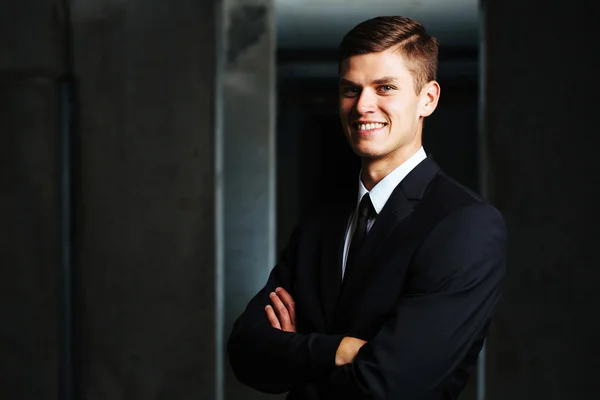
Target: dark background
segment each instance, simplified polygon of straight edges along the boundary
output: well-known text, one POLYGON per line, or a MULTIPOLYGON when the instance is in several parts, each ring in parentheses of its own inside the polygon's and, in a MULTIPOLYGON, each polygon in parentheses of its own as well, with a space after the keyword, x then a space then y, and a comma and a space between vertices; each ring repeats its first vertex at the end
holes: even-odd
MULTIPOLYGON (((268 1, 72 1, 70 24, 63 3, 49 0, 25 0, 0 3, 0 339, 0 399, 128 399, 259 399, 268 397, 242 387, 229 372, 223 346, 232 322, 265 278, 295 221, 322 202, 341 201, 353 195, 359 166, 338 128, 331 62, 322 52, 286 53, 276 47, 272 3, 268 1), (66 131, 72 148, 66 153, 60 145, 66 131), (64 93, 72 93, 71 102, 64 102, 64 93)), ((594 399, 600 397, 597 314, 600 307, 598 233, 597 93, 597 18, 590 1, 483 1, 480 45, 475 48, 443 48, 439 74, 443 93, 438 110, 425 122, 425 147, 451 176, 482 193, 504 214, 509 231, 508 268, 502 300, 485 348, 485 399, 594 399)), ((484 399, 475 389, 475 375, 463 399, 484 399)))

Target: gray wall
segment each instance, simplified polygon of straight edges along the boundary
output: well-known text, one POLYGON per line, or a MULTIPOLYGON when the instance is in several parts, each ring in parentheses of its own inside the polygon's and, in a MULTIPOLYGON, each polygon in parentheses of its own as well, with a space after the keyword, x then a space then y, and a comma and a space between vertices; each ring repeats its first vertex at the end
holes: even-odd
POLYGON ((54 21, 52 3, 26 0, 19 2, 5 2, 0 13, 0 360, 0 397, 8 399, 55 399, 58 388, 58 283, 55 278, 60 265, 58 167, 57 94, 54 82, 62 69, 57 26, 54 21))
POLYGON ((598 187, 600 168, 597 161, 598 101, 597 65, 594 61, 598 47, 597 23, 592 17, 591 2, 577 0, 566 3, 561 1, 529 2, 507 0, 485 2, 485 27, 486 123, 489 198, 502 210, 508 224, 509 240, 509 260, 503 300, 488 342, 488 399, 588 399, 600 397, 599 327, 596 321, 600 305, 598 235, 600 193, 598 187))
MULTIPOLYGON (((223 139, 222 143, 223 165, 223 233, 224 307, 223 322, 224 338, 228 337, 234 321, 245 308, 249 301, 264 285, 275 262, 275 136, 274 132, 275 96, 274 90, 275 78, 275 28, 273 8, 273 0, 226 0, 224 10, 226 56, 223 72, 223 139)), ((224 395, 226 399, 254 400, 279 397, 264 394, 247 387, 237 381, 225 357, 224 395)))
POLYGON ((165 1, 132 0, 125 2, 73 2, 74 49, 75 69, 79 82, 80 120, 80 158, 76 215, 77 265, 79 272, 81 333, 81 391, 88 399, 213 398, 215 394, 215 297, 214 156, 215 36, 215 9, 211 2, 179 1, 176 7, 165 1))

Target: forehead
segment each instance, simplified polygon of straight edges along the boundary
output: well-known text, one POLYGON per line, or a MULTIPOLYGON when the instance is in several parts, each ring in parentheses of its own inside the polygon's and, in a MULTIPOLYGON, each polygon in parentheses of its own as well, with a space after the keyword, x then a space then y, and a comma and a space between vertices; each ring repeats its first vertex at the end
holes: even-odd
POLYGON ((412 81, 412 75, 406 63, 404 58, 399 51, 386 50, 386 51, 353 56, 343 61, 340 70, 340 77, 353 82, 362 83, 380 79, 383 77, 393 77, 399 80, 407 80, 412 81))

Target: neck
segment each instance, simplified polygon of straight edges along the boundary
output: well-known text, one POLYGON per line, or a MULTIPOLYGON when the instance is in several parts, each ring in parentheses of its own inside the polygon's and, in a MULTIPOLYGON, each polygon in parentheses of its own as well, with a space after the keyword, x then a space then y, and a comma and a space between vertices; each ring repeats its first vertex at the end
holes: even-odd
POLYGON ((398 149, 393 155, 389 154, 382 158, 363 158, 362 160, 361 179, 364 186, 369 191, 396 168, 401 165, 418 151, 422 145, 420 140, 405 148, 398 149))

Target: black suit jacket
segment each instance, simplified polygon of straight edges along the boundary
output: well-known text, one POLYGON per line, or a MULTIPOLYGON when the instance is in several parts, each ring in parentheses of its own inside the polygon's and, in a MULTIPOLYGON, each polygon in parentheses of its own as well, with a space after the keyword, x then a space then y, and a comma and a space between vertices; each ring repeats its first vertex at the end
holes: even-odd
POLYGON ((395 189, 371 228, 351 274, 342 280, 341 269, 345 232, 353 207, 330 209, 299 225, 294 232, 276 267, 272 271, 265 287, 254 297, 234 325, 228 344, 229 362, 240 381, 258 390, 270 393, 290 392, 287 399, 456 399, 474 366, 499 299, 505 268, 506 229, 502 216, 495 208, 445 175, 430 156, 416 167, 395 189), (269 293, 279 286, 286 288, 296 300, 296 333, 284 332, 271 327, 265 315, 264 307, 270 303, 269 293), (335 367, 335 353, 344 335, 368 340, 351 364, 335 367))

